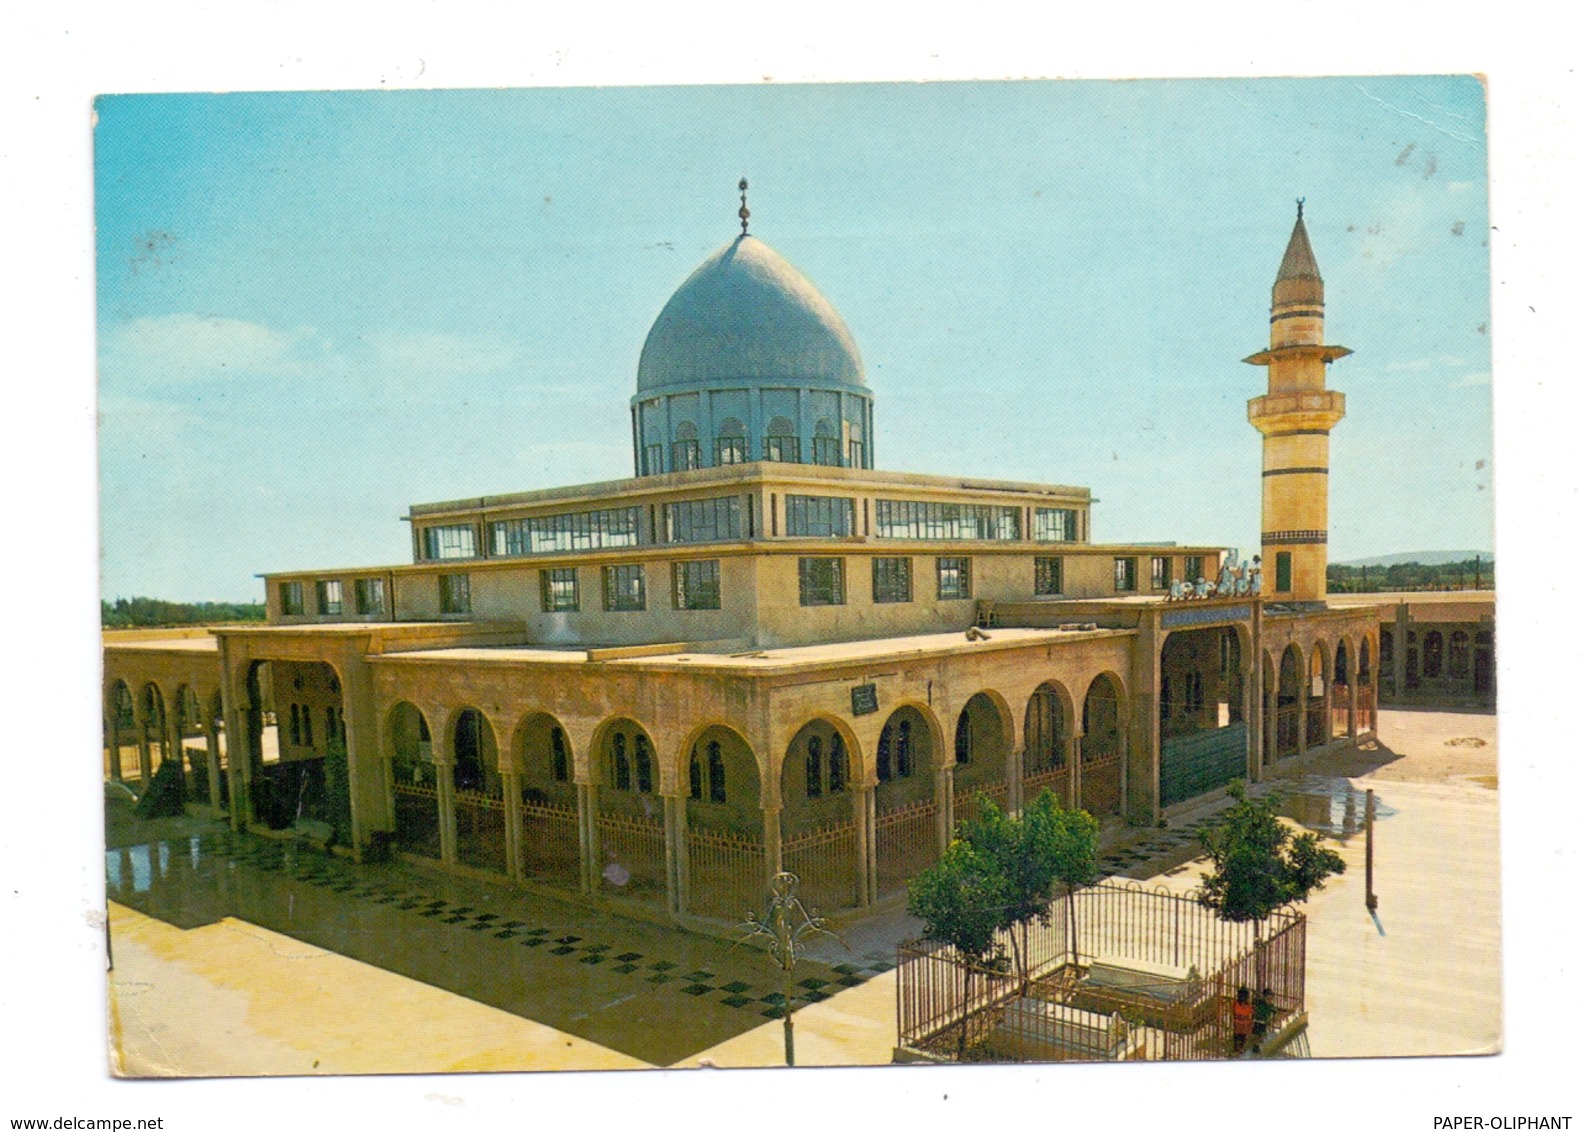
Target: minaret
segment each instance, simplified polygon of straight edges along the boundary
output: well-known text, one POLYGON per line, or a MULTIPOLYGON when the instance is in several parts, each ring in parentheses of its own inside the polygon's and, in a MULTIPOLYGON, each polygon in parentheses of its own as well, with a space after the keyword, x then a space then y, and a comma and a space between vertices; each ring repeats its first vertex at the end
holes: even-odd
POLYGON ((1352 352, 1347 348, 1323 343, 1323 285, 1303 221, 1303 200, 1298 201, 1297 219, 1273 288, 1269 348, 1243 360, 1268 369, 1268 393, 1248 401, 1248 419, 1263 436, 1262 551, 1262 593, 1277 601, 1322 602, 1326 596, 1328 517, 1329 432, 1345 413, 1345 395, 1326 389, 1326 365, 1352 352))

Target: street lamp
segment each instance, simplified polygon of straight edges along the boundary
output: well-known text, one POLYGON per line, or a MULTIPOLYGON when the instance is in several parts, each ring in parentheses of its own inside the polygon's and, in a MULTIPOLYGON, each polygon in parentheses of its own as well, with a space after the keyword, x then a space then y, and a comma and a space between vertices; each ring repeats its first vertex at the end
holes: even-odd
POLYGON ((775 874, 770 882, 771 899, 763 918, 757 919, 748 913, 743 926, 747 932, 738 943, 765 937, 765 949, 782 972, 783 992, 782 1007, 786 1066, 794 1066, 793 1023, 791 1013, 794 966, 804 953, 806 938, 815 935, 827 935, 845 944, 840 937, 826 928, 824 918, 807 912, 796 893, 800 881, 795 874, 783 871, 775 874))

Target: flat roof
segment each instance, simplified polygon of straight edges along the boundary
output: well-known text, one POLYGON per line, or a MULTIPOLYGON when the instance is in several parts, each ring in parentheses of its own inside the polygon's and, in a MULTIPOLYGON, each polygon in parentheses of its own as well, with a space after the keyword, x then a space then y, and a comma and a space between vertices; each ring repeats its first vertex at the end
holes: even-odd
POLYGON ((151 638, 122 641, 117 641, 106 635, 103 641, 104 648, 108 650, 131 651, 213 653, 218 651, 218 639, 212 636, 190 637, 151 638))
POLYGON ((754 462, 606 481, 410 505, 409 514, 414 518, 491 509, 498 509, 651 494, 734 484, 801 483, 823 486, 869 487, 887 490, 917 489, 929 492, 1007 493, 1050 497, 1066 501, 1094 502, 1088 487, 963 476, 947 476, 768 461, 754 462))
POLYGON ((1422 604, 1447 604, 1464 603, 1484 605, 1495 603, 1496 590, 1454 591, 1394 591, 1369 594, 1329 594, 1326 600, 1335 605, 1371 605, 1407 603, 1411 605, 1422 604))
POLYGON ((1137 630, 1105 628, 1078 631, 1049 628, 992 628, 981 631, 981 639, 969 640, 965 631, 843 642, 769 648, 727 654, 696 651, 590 661, 585 649, 551 649, 531 646, 463 647, 420 650, 370 657, 370 663, 412 664, 458 662, 497 664, 598 664, 614 667, 678 670, 694 669, 741 674, 770 674, 875 661, 892 663, 916 657, 960 654, 1133 635, 1137 630))

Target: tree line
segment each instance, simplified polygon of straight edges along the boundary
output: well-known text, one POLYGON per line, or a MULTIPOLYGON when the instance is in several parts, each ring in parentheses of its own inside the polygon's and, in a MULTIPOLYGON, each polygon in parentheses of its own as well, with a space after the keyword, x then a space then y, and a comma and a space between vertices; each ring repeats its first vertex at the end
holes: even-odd
POLYGON ((1327 567, 1327 586, 1331 593, 1368 593, 1414 591, 1495 589, 1494 558, 1470 558, 1462 561, 1430 565, 1414 561, 1383 566, 1347 566, 1331 564, 1327 567))
POLYGON ((265 605, 261 603, 207 602, 175 602, 141 596, 129 598, 119 597, 113 602, 101 600, 101 623, 103 628, 157 628, 243 622, 262 622, 265 618, 265 605))

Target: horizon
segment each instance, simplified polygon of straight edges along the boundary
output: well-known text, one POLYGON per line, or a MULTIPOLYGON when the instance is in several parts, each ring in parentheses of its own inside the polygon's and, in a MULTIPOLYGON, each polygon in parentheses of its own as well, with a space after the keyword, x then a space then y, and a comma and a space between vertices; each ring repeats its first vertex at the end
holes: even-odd
POLYGON ((1328 376, 1350 403, 1332 438, 1331 556, 1336 563, 1407 552, 1370 550, 1378 545, 1492 545, 1488 188, 1483 88, 1473 77, 1015 82, 105 96, 96 101, 95 158, 100 355, 101 598, 202 592, 204 601, 260 601, 262 572, 410 562, 409 504, 630 477, 629 403, 644 335, 665 301, 704 257, 736 235, 737 178, 747 175, 754 233, 804 272, 852 327, 875 398, 877 468, 1085 485, 1095 493, 1093 541, 1257 546, 1260 442, 1244 411, 1265 375, 1240 360, 1265 345, 1270 291, 1300 198, 1326 287, 1327 339, 1354 349, 1328 376))

